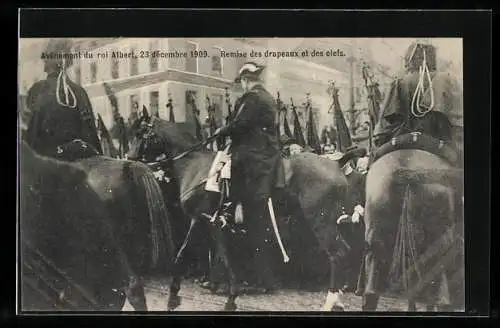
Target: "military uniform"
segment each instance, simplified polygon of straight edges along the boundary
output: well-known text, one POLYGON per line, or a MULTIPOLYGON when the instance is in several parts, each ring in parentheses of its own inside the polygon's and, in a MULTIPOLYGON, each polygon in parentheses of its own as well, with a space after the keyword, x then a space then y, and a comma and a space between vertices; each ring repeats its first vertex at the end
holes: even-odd
MULTIPOLYGON (((102 154, 102 149, 97 133, 95 118, 90 100, 84 88, 69 80, 65 72, 66 64, 59 60, 45 60, 46 70, 50 67, 46 79, 35 83, 28 92, 28 107, 33 113, 26 134, 26 142, 37 152, 46 156, 55 157, 57 153, 57 147, 79 139, 87 143, 95 149, 97 153, 102 154)), ((69 52, 69 48, 58 42, 49 44, 48 52, 69 52)))
POLYGON ((454 110, 453 99, 455 81, 449 74, 442 72, 436 72, 435 51, 434 47, 416 43, 409 48, 405 59, 407 71, 401 76, 393 81, 387 93, 379 120, 373 131, 376 145, 380 146, 388 141, 393 137, 414 131, 420 132, 442 140, 448 141, 452 139, 452 126, 449 115, 454 110), (428 76, 432 81, 434 91, 429 86, 426 75, 424 79, 425 91, 422 96, 423 104, 416 104, 415 96, 419 83, 422 77, 418 69, 422 62, 424 51, 427 57, 426 62, 429 72, 428 76), (435 104, 431 111, 424 115, 415 116, 411 111, 415 104, 419 108, 430 107, 432 93, 435 104))
POLYGON ((234 204, 241 202, 243 206, 243 216, 248 229, 249 237, 255 251, 255 264, 263 285, 267 288, 273 288, 275 282, 271 268, 272 262, 269 257, 270 253, 270 243, 265 241, 271 239, 270 221, 267 211, 267 202, 271 195, 275 182, 276 172, 280 158, 280 146, 275 124, 275 118, 277 114, 277 105, 273 96, 258 84, 240 98, 237 103, 236 111, 228 125, 220 130, 220 135, 231 137, 231 181, 230 196, 234 204))

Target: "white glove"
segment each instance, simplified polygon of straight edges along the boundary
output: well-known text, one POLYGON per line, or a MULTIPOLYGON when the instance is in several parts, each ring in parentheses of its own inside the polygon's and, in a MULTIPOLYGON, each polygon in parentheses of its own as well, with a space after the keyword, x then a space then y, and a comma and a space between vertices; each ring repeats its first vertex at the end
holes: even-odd
POLYGON ((164 178, 165 172, 163 170, 160 170, 153 172, 153 174, 157 180, 162 181, 164 178))
POLYGON ((352 220, 353 223, 359 223, 360 215, 358 212, 355 212, 352 216, 351 220, 352 220))
POLYGON ((360 217, 363 216, 364 216, 364 208, 360 205, 359 204, 355 206, 353 214, 351 219, 353 223, 359 223, 360 217))

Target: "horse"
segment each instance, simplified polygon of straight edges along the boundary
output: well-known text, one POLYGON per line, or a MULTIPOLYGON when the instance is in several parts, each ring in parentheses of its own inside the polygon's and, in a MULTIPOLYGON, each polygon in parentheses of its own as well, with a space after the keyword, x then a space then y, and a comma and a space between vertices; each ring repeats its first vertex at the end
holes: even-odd
POLYGON ((23 264, 21 271, 21 310, 121 310, 128 293, 128 277, 133 274, 127 258, 117 240, 109 223, 109 213, 104 203, 88 184, 85 172, 73 165, 41 156, 33 152, 25 142, 20 142, 19 190, 20 202, 19 221, 21 245, 20 259, 23 264))
POLYGON ((106 206, 110 215, 109 219, 116 236, 128 259, 134 273, 129 282, 132 293, 129 302, 137 311, 146 311, 147 307, 144 295, 143 284, 145 276, 150 275, 156 270, 162 273, 168 273, 174 254, 174 247, 171 228, 161 190, 151 170, 145 164, 126 160, 121 160, 99 155, 91 150, 89 145, 77 140, 60 146, 60 153, 61 159, 69 160, 73 165, 86 173, 86 180, 89 186, 100 198, 106 206))
MULTIPOLYGON (((134 136, 128 158, 163 164, 163 170, 171 174, 169 178, 177 181, 179 198, 185 217, 190 219, 190 228, 176 258, 174 274, 170 288, 168 307, 172 310, 179 306, 181 301, 178 293, 180 289, 183 254, 190 242, 193 229, 201 220, 208 220, 217 208, 220 196, 218 193, 209 192, 204 190, 210 168, 217 154, 204 150, 196 150, 197 140, 187 131, 181 131, 180 126, 155 117, 143 116, 141 127, 134 136)), ((331 161, 310 153, 296 154, 290 161, 287 180, 287 201, 292 209, 291 213, 296 217, 302 216, 312 229, 321 247, 328 255, 330 267, 330 291, 323 309, 329 311, 342 306, 340 299, 340 290, 336 277, 336 268, 344 253, 342 243, 337 237, 336 220, 346 199, 347 181, 341 169, 342 161, 331 161)), ((220 229, 215 219, 215 224, 210 224, 210 233, 220 252, 229 275, 229 294, 224 310, 235 310, 238 291, 236 284, 236 272, 233 266, 233 256, 226 246, 229 229, 220 229)))

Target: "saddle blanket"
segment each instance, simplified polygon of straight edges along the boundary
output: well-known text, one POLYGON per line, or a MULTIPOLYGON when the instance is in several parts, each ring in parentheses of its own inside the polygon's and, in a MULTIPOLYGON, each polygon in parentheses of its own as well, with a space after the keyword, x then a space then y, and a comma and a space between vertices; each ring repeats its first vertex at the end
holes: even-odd
MULTIPOLYGON (((228 155, 228 147, 223 151, 218 151, 216 156, 209 171, 204 190, 214 192, 221 192, 221 180, 226 179, 231 180, 231 158, 229 153, 228 155)), ((275 187, 278 188, 285 188, 288 184, 291 178, 292 172, 290 160, 281 158, 276 172, 275 187)))

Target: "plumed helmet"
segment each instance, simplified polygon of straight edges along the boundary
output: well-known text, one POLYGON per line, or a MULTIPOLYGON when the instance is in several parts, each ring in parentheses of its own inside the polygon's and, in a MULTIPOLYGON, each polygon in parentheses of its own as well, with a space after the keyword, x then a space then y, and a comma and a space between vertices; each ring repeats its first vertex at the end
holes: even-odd
POLYGON ((235 83, 239 83, 243 77, 246 77, 251 76, 257 78, 259 77, 263 70, 264 70, 265 66, 256 64, 255 62, 248 62, 244 64, 243 64, 239 71, 237 76, 234 81, 235 83))
POLYGON ((72 65, 73 61, 72 57, 70 56, 72 48, 72 42, 68 39, 64 39, 56 38, 54 39, 50 39, 44 51, 44 56, 42 56, 43 62, 44 60, 46 71, 48 67, 61 67, 63 62, 61 55, 65 55, 64 59, 66 68, 72 65))

